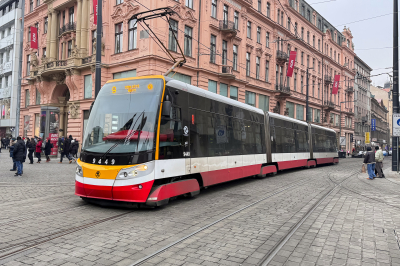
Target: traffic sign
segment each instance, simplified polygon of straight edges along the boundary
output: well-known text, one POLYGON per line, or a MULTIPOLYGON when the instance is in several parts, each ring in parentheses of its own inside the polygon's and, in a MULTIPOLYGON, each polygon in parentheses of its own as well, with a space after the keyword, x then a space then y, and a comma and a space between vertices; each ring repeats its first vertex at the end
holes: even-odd
POLYGON ((370 132, 365 132, 365 144, 370 144, 370 132))
POLYGON ((340 145, 343 146, 346 144, 346 137, 340 137, 340 145))
POLYGON ((371 119, 371 131, 376 131, 376 119, 371 119))
POLYGON ((398 114, 393 114, 393 136, 400 136, 400 114, 396 113, 398 114))

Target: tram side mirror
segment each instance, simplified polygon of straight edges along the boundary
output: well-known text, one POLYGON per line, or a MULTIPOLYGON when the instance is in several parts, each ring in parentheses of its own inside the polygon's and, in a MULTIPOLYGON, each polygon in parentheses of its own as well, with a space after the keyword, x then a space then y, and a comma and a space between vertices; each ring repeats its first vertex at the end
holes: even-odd
POLYGON ((89 116, 91 112, 94 105, 95 101, 93 101, 90 106, 89 112, 89 116))
POLYGON ((170 113, 171 107, 172 105, 170 99, 169 101, 169 97, 167 94, 166 98, 163 103, 162 110, 162 116, 165 117, 170 117, 170 113))

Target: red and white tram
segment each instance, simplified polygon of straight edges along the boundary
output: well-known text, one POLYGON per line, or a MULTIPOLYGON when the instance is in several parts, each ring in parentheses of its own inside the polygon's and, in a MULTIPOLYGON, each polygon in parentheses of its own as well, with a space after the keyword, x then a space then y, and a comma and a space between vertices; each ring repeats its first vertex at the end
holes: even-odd
POLYGON ((334 130, 322 127, 262 110, 237 101, 164 76, 147 76, 135 78, 128 78, 108 81, 101 90, 93 106, 85 132, 82 151, 76 171, 76 194, 86 200, 97 199, 159 206, 168 203, 169 199, 181 195, 197 195, 201 188, 224 182, 255 175, 261 176, 286 169, 302 167, 314 167, 321 164, 338 163, 338 155, 336 147, 336 134, 334 130))

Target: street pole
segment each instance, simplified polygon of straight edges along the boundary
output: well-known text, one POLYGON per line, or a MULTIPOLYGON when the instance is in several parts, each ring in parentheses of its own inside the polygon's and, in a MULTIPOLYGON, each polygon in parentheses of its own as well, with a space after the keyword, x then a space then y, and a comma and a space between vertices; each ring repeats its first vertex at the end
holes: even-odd
POLYGON ((306 122, 309 122, 309 69, 307 66, 306 77, 306 122))
POLYGON ((101 58, 102 50, 101 52, 102 38, 102 0, 98 0, 97 13, 97 17, 96 48, 96 53, 95 74, 95 100, 101 88, 101 58))
POLYGON ((340 142, 342 130, 342 119, 341 121, 342 117, 342 113, 341 106, 343 102, 340 102, 340 117, 339 121, 340 127, 339 144, 339 151, 341 148, 341 142, 340 142))
MULTIPOLYGON (((393 114, 399 113, 399 68, 398 59, 399 61, 398 54, 398 0, 393 0, 394 4, 393 17, 393 114)), ((392 143, 397 143, 395 151, 392 146, 392 171, 398 171, 398 137, 392 136, 392 143), (397 156, 393 156, 394 153, 397 156)), ((393 124, 392 126, 392 133, 393 131, 393 124)), ((389 118, 392 119, 394 118, 389 118)))

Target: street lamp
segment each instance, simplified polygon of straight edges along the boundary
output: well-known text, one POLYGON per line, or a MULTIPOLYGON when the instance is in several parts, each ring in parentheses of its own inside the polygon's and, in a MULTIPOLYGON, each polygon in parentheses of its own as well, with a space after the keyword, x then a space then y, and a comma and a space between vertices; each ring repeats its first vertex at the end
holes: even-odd
POLYGON ((314 69, 313 67, 311 68, 307 67, 306 76, 307 76, 306 85, 306 122, 309 122, 310 121, 309 112, 309 69, 314 69))

